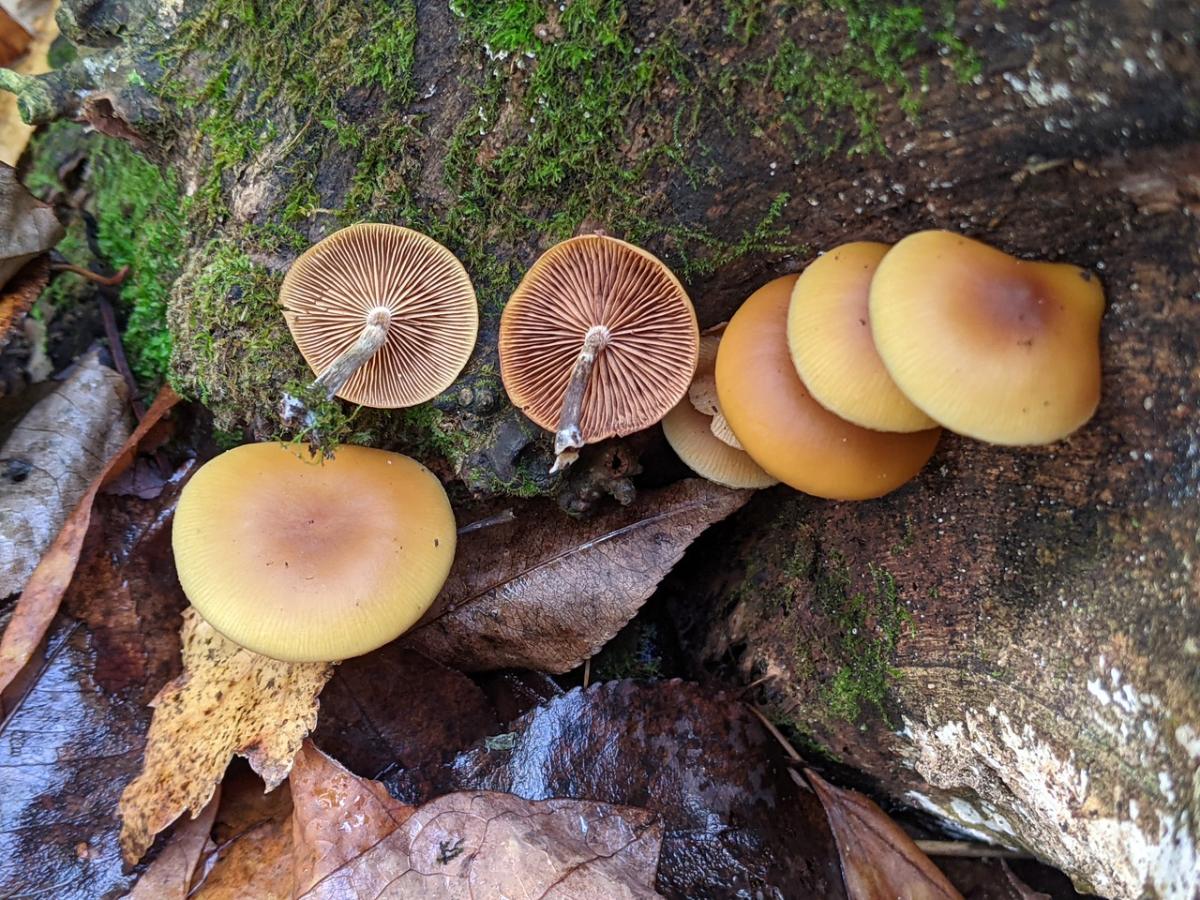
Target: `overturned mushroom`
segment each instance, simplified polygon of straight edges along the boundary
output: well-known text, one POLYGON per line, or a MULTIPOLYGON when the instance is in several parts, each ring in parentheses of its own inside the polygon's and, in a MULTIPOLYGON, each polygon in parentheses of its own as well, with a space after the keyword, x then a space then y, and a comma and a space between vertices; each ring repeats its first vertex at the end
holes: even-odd
POLYGON ((587 235, 557 244, 536 261, 508 302, 501 320, 499 346, 502 379, 513 403, 542 428, 556 432, 554 472, 572 463, 583 445, 647 428, 657 422, 684 396, 696 367, 699 337, 694 309, 683 287, 666 266, 648 252, 607 236, 587 235))
POLYGON ((328 399, 337 396, 360 405, 381 408, 412 406, 424 402, 449 387, 467 362, 476 341, 478 322, 476 298, 467 272, 450 251, 429 237, 406 228, 383 224, 359 224, 337 231, 313 246, 295 261, 282 283, 280 298, 288 325, 303 356, 318 376, 314 384, 328 399))
POLYGON ((213 459, 196 472, 182 492, 173 523, 173 548, 180 582, 189 600, 211 625, 235 643, 266 656, 293 662, 332 661, 360 655, 387 643, 412 626, 430 605, 448 576, 456 546, 455 519, 442 485, 432 473, 408 456, 356 446, 341 446, 336 457, 319 463, 284 443, 242 445, 213 459))
POLYGON ((896 244, 881 261, 870 287, 870 321, 876 347, 893 380, 911 401, 933 419, 956 432, 996 444, 1021 445, 1050 443, 1065 437, 1089 420, 1099 403, 1101 379, 1099 335, 1104 306, 1103 289, 1094 274, 1071 264, 1022 261, 980 242, 945 231, 927 231, 908 236, 896 244))

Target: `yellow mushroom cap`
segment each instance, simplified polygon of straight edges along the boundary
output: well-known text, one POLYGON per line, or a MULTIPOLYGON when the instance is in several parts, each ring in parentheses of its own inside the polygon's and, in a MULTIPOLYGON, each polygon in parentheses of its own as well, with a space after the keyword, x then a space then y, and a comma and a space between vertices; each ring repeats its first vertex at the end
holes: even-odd
POLYGON ((717 356, 716 375, 720 402, 727 421, 748 454, 771 476, 801 491, 821 497, 848 500, 865 499, 884 495, 914 477, 932 454, 941 430, 935 429, 904 434, 870 431, 841 419, 816 402, 803 385, 792 363, 786 340, 788 306, 796 276, 786 276, 767 283, 747 299, 726 328, 717 356))
POLYGON ((905 397, 888 373, 875 348, 870 328, 868 308, 869 286, 878 265, 888 250, 888 244, 856 242, 839 246, 817 259, 799 276, 793 288, 787 324, 788 343, 793 363, 806 387, 818 402, 847 421, 878 431, 911 432, 932 428, 937 424, 905 397))
POLYGON ((1095 275, 1074 265, 1021 261, 983 243, 941 230, 916 233, 897 243, 879 265, 870 289, 870 319, 877 350, 898 387, 923 411, 951 430, 988 442, 1010 445, 1042 444, 1062 439, 1092 417, 1100 397, 1099 327, 1104 308, 1103 290, 1095 275))
POLYGON ((669 444, 684 463, 697 474, 711 481, 732 488, 765 488, 776 484, 777 480, 766 473, 745 452, 728 445, 716 437, 710 426, 711 418, 698 411, 686 397, 678 403, 662 421, 663 430, 669 444))
POLYGON ((443 487, 431 472, 407 456, 362 447, 342 445, 334 458, 318 463, 283 443, 264 443, 241 446, 214 458, 197 471, 181 493, 173 524, 173 547, 179 579, 189 600, 212 626, 239 645, 264 655, 287 661, 334 661, 363 654, 396 638, 415 623, 436 597, 449 573, 456 546, 456 523, 443 487))
POLYGON ((319 376, 346 350, 353 346, 372 317, 383 313, 388 324, 386 342, 337 390, 337 396, 356 404, 378 408, 408 407, 427 401, 450 386, 467 363, 475 345, 478 328, 478 306, 470 278, 458 259, 444 246, 419 232, 393 225, 365 222, 335 231, 304 252, 290 267, 279 290, 286 322, 305 360, 319 376))

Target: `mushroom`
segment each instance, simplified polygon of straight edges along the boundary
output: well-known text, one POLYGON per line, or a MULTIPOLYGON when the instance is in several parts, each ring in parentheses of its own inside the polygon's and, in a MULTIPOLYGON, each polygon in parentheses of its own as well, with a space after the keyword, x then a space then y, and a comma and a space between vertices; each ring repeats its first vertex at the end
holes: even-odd
POLYGON ((449 250, 425 235, 396 225, 358 224, 336 231, 308 249, 292 264, 279 290, 287 324, 304 358, 318 376, 314 384, 330 399, 335 395, 356 404, 380 408, 410 407, 432 398, 450 386, 467 362, 476 341, 479 320, 476 298, 467 272, 449 250))
POLYGON ((540 427, 556 432, 554 473, 574 461, 585 444, 638 431, 656 423, 684 396, 696 367, 699 339, 695 311, 682 285, 664 264, 648 252, 620 240, 600 235, 585 235, 556 244, 536 261, 508 302, 501 318, 499 346, 502 379, 512 402, 540 427))
POLYGON ((786 338, 788 308, 796 275, 771 280, 748 298, 727 326, 718 351, 716 377, 720 403, 726 419, 748 454, 768 474, 801 491, 825 498, 851 500, 879 497, 913 478, 932 454, 941 430, 935 429, 903 434, 868 430, 841 419, 816 402, 802 383, 791 361, 786 338))
POLYGON ((716 334, 707 333, 701 337, 697 372, 686 398, 680 401, 662 420, 663 430, 669 444, 684 463, 695 472, 708 480, 733 488, 763 488, 775 485, 778 481, 766 473, 737 445, 721 413, 716 391, 714 372, 720 337, 716 334), (718 433, 717 418, 721 421, 720 430, 729 433, 729 440, 718 433))
POLYGON ((434 600, 449 573, 456 546, 455 518, 442 485, 431 472, 407 456, 356 446, 342 446, 336 456, 318 463, 285 443, 260 443, 241 446, 214 458, 198 470, 182 491, 174 518, 173 547, 180 582, 191 603, 214 628, 244 648, 284 661, 332 661, 363 654, 395 638, 414 624, 434 600))
POLYGON ((1019 260, 983 243, 944 231, 929 231, 912 234, 896 244, 879 265, 870 290, 870 321, 878 352, 897 386, 925 413, 953 431, 995 444, 1022 445, 1049 443, 1067 436, 1090 419, 1099 403, 1101 374, 1098 336, 1105 298, 1099 280, 1090 272, 1073 265, 1019 260))
POLYGON ((879 431, 910 432, 933 428, 937 424, 911 402, 893 382, 875 348, 869 323, 868 290, 877 266, 889 249, 885 243, 855 242, 839 246, 812 262, 799 276, 793 288, 787 323, 788 343, 793 363, 803 383, 818 402, 841 418, 863 427, 879 431))

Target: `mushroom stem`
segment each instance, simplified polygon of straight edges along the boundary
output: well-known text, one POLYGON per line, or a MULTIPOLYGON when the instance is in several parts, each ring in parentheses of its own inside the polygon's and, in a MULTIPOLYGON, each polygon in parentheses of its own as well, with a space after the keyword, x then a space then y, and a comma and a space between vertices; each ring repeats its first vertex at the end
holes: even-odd
POLYGON ((609 342, 611 334, 606 326, 598 325, 590 328, 586 334, 583 345, 574 367, 565 393, 557 427, 555 442, 556 461, 549 471, 553 474, 566 468, 578 458, 578 450, 584 446, 580 425, 583 401, 594 364, 596 359, 609 342))
POLYGON ((391 320, 391 311, 383 306, 372 310, 358 339, 329 365, 313 383, 313 387, 318 387, 326 392, 328 399, 332 399, 361 366, 367 362, 386 342, 388 330, 391 320))

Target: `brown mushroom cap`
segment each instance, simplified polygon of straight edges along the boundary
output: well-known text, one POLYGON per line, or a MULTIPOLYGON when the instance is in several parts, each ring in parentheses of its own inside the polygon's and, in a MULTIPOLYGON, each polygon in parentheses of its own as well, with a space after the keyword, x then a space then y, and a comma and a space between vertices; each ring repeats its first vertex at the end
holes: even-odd
POLYGON ((748 298, 727 326, 717 356, 716 373, 721 409, 748 454, 771 476, 797 489, 816 496, 846 500, 865 499, 884 495, 914 477, 932 454, 940 433, 939 429, 904 434, 870 431, 839 418, 814 400, 795 371, 787 345, 786 326, 791 293, 796 276, 784 276, 765 285, 748 298))
POLYGON ((538 425, 550 431, 559 429, 564 400, 586 336, 596 328, 607 329, 606 343, 597 355, 583 397, 579 428, 585 444, 642 430, 656 423, 684 396, 696 367, 699 337, 694 309, 682 285, 662 262, 644 250, 607 236, 587 235, 561 242, 542 255, 525 276, 505 308, 501 319, 499 345, 502 380, 513 403, 538 425))
POLYGON ((190 601, 212 626, 242 647, 285 661, 332 661, 360 655, 390 641, 413 625, 431 604, 449 573, 456 546, 456 522, 441 482, 419 463, 403 455, 355 446, 340 446, 336 456, 318 463, 286 444, 264 443, 241 446, 214 458, 198 470, 183 490, 175 514, 172 539, 179 580, 190 601))
POLYGON ((905 397, 889 375, 874 346, 869 320, 868 305, 869 287, 877 266, 889 249, 885 243, 853 242, 837 247, 812 262, 799 276, 793 289, 787 325, 789 349, 799 376, 816 400, 843 419, 866 428, 882 431, 909 432, 930 429, 937 424, 905 397))
POLYGON ((877 349, 898 387, 924 412, 953 431, 992 443, 1012 445, 1042 444, 1061 439, 1085 423, 1094 414, 1100 395, 1099 327, 1104 308, 1103 289, 1094 274, 1073 265, 1022 261, 982 243, 943 230, 912 234, 896 244, 880 263, 870 289, 870 320, 877 349))
POLYGON ((431 238, 400 226, 370 223, 351 226, 330 234, 295 260, 279 291, 288 326, 304 358, 318 376, 357 341, 367 325, 382 319, 387 327, 386 341, 337 391, 337 397, 369 407, 390 408, 417 405, 437 395, 452 384, 470 357, 478 331, 478 306, 468 274, 451 252, 431 238))

